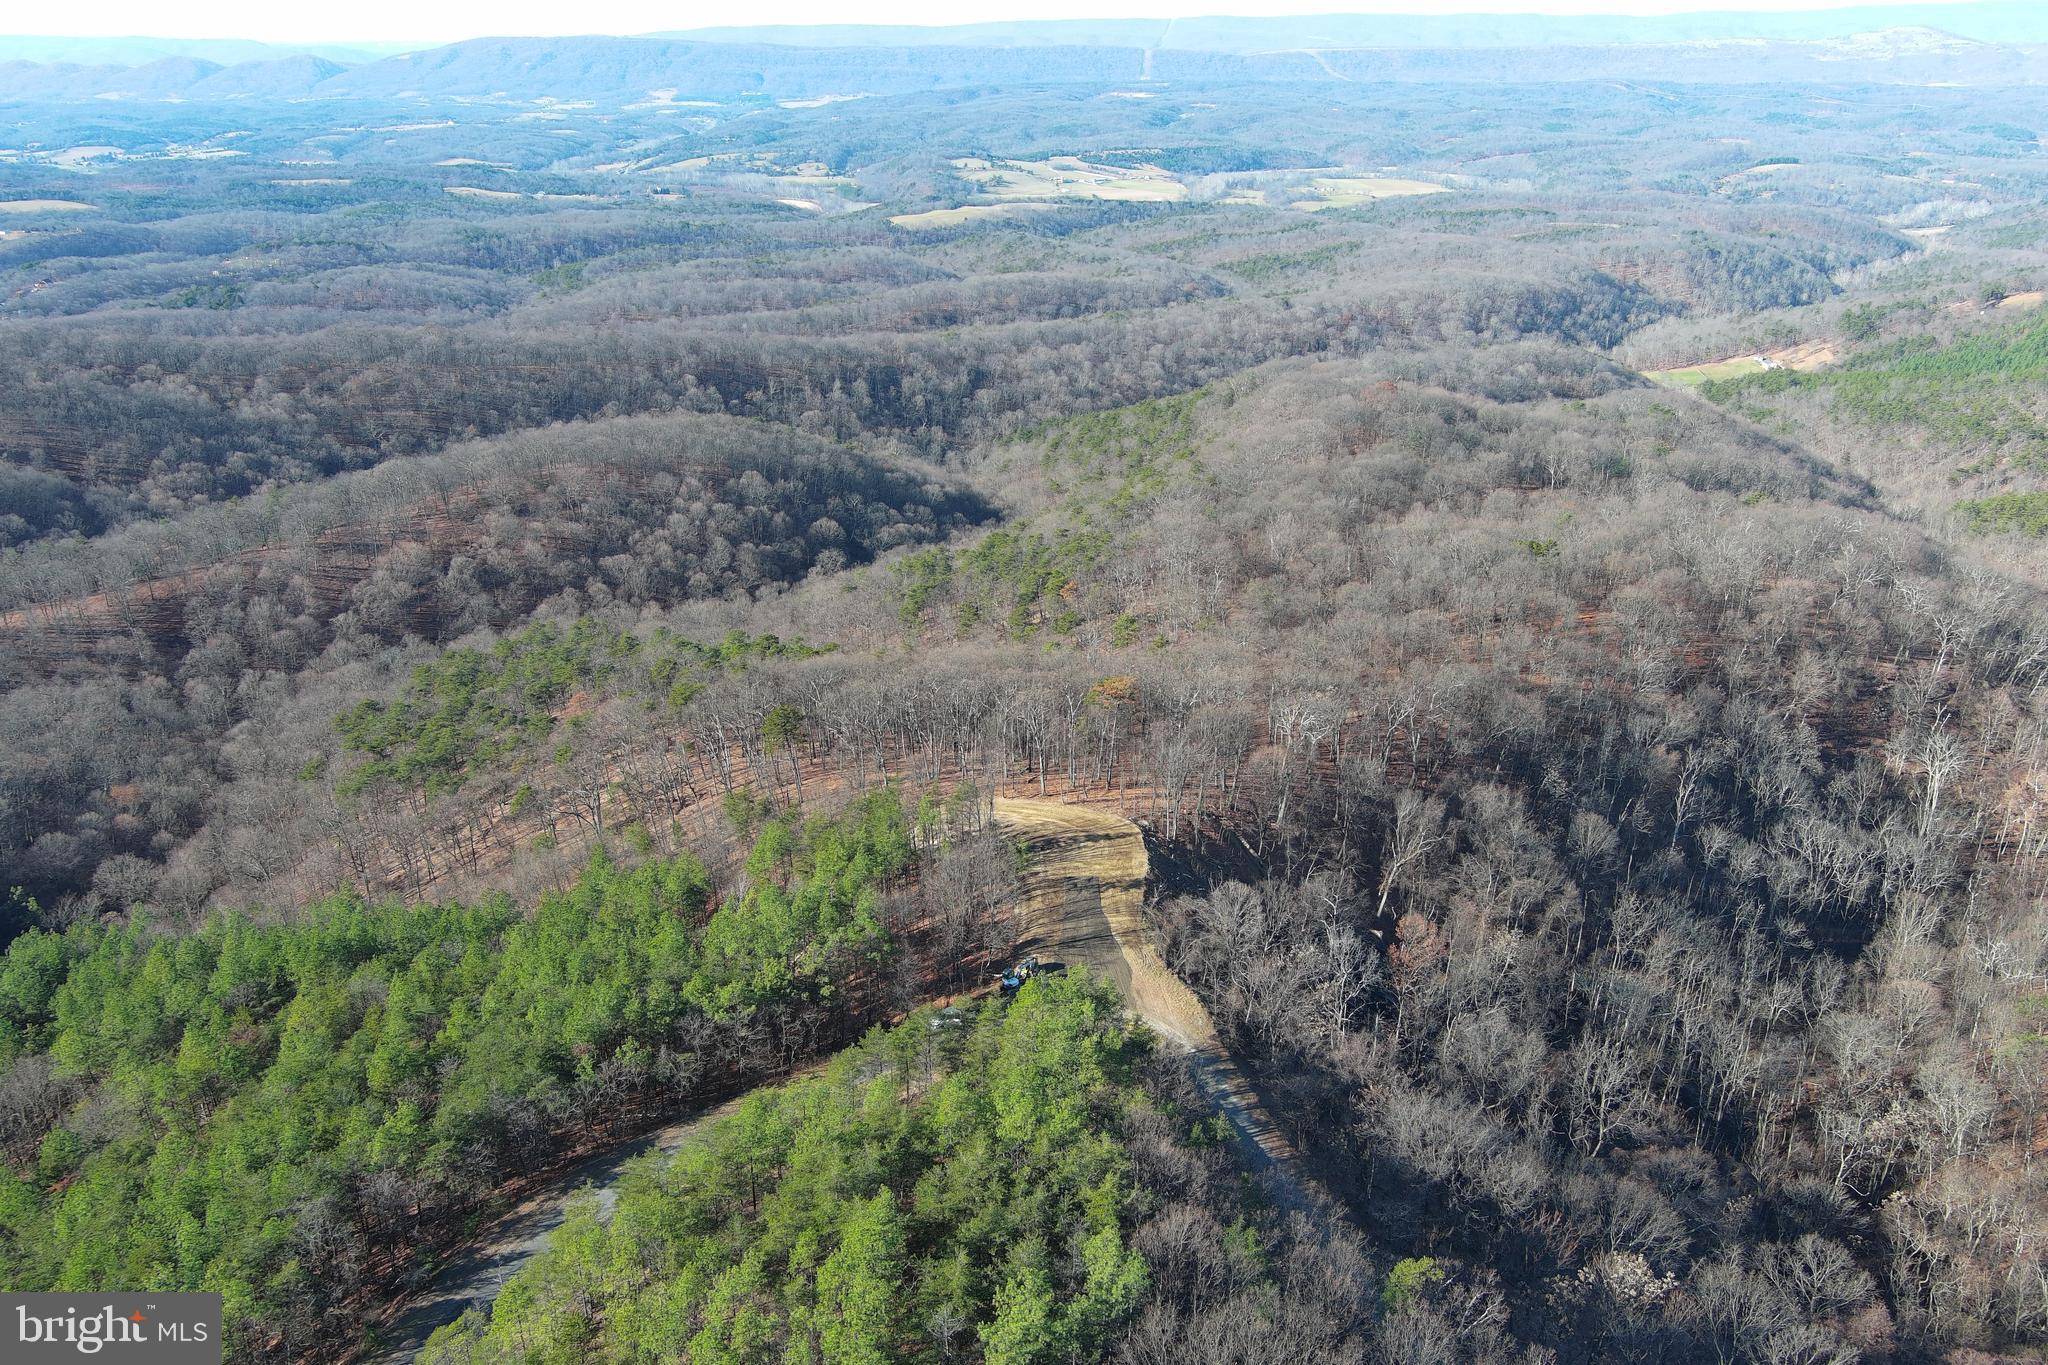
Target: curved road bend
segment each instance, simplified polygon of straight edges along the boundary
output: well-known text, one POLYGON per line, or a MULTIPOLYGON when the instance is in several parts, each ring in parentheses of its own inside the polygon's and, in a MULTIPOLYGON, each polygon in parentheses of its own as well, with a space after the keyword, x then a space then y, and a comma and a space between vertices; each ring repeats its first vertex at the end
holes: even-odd
POLYGON ((1271 1177, 1281 1197, 1296 1208, 1314 1204, 1295 1150, 1265 1112, 1249 1080, 1220 1039, 1205 1008, 1164 962, 1142 912, 1149 862, 1140 830, 1129 821, 1107 812, 1050 800, 998 798, 994 803, 994 826, 1023 845, 1028 855, 1020 906, 1027 950, 1074 965, 1084 965, 1115 984, 1132 1010, 1170 1047, 1187 1055, 1199 1090, 1230 1124, 1248 1168, 1271 1177))
POLYGON ((468 1308, 488 1309, 506 1281, 546 1246, 554 1230, 564 1221, 571 1198, 587 1186, 595 1191, 601 1209, 607 1214, 615 1203, 626 1166, 649 1153, 673 1154, 696 1132, 737 1109, 745 1095, 699 1111, 645 1136, 593 1155, 567 1169, 479 1231, 474 1240, 441 1267, 429 1285, 417 1293, 381 1335, 389 1345, 364 1357, 381 1365, 394 1365, 414 1359, 434 1330, 457 1319, 468 1308))
MULTIPOLYGON (((1111 813, 1049 800, 997 798, 993 823, 1028 853, 1019 905, 1026 951, 1073 966, 1081 964, 1116 986, 1130 1007, 1170 1048, 1187 1056, 1199 1090, 1230 1124, 1247 1167, 1264 1176, 1290 1207, 1305 1208, 1317 1202, 1298 1168, 1298 1155, 1265 1113, 1250 1082, 1218 1037, 1204 1006, 1165 963, 1141 911, 1150 864, 1141 833, 1133 823, 1111 813)), ((571 1166, 486 1227, 433 1278, 383 1334, 389 1346, 369 1357, 381 1365, 401 1365, 415 1357, 433 1331, 472 1307, 488 1307, 506 1281, 544 1248, 577 1191, 591 1186, 606 1211, 615 1201, 625 1166, 643 1154, 676 1152, 692 1134, 736 1109, 744 1095, 571 1166)))

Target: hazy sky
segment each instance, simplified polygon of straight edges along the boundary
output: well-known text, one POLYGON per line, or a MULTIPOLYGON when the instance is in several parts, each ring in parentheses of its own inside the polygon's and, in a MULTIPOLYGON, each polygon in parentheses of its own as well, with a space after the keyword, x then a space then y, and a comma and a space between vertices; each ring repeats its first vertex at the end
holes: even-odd
POLYGON ((1191 7, 1186 0, 757 0, 743 5, 671 0, 374 0, 345 3, 281 4, 276 0, 192 0, 168 5, 159 0, 96 0, 78 7, 19 4, 0 23, 0 32, 37 35, 238 38, 277 42, 350 41, 442 42, 483 35, 626 34, 720 25, 792 23, 876 23, 947 24, 993 20, 1105 17, 1170 17, 1177 14, 1288 15, 1324 13, 1443 13, 1654 14, 1706 10, 1810 10, 1909 0, 1211 0, 1191 7))

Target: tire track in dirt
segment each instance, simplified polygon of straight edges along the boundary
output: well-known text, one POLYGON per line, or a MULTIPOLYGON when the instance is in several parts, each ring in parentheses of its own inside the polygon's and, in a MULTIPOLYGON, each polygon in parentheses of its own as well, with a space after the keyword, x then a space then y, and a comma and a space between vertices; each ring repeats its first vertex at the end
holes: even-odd
POLYGON ((1250 1080, 1222 1042, 1206 1009, 1163 959, 1142 912, 1149 860, 1139 828, 1110 812, 1049 800, 997 797, 992 811, 995 829, 1022 845, 1028 857, 1018 911, 1024 926, 1024 950, 1070 967, 1081 966, 1114 983, 1130 1007, 1172 1050, 1187 1055, 1197 1087, 1230 1125, 1243 1158, 1253 1171, 1270 1177, 1275 1191, 1291 1206, 1305 1209, 1320 1203, 1300 1168, 1299 1155, 1267 1114, 1250 1080))

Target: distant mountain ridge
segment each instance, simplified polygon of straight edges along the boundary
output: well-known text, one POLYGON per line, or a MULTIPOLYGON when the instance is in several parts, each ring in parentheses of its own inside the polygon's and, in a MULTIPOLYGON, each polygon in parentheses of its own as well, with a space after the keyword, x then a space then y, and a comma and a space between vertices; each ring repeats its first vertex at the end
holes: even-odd
MULTIPOLYGON (((1567 16, 1532 14, 1338 14, 1264 17, 1124 18, 1008 21, 932 26, 871 24, 720 26, 654 32, 616 41, 650 40, 809 48, 931 48, 1103 47, 1252 54, 1290 48, 1476 49, 1653 45, 1756 39, 1774 42, 1816 42, 1888 30, 1927 28, 1984 44, 2048 44, 2048 5, 2035 0, 1963 0, 1962 4, 1921 2, 1773 12, 1710 10, 1659 16, 1567 16)), ((434 45, 375 41, 277 45, 240 39, 112 38, 0 36, 0 62, 132 67, 179 56, 230 66, 304 55, 354 67, 402 54, 435 50, 434 45)), ((584 37, 564 36, 546 41, 581 42, 584 37)))
POLYGON ((274 44, 242 39, 186 39, 139 36, 125 37, 67 37, 0 34, 0 63, 17 62, 87 66, 135 66, 176 57, 191 57, 225 66, 308 55, 343 65, 361 64, 426 45, 388 42, 274 44))
POLYGON ((2034 0, 1969 0, 1965 3, 1869 5, 1787 12, 1705 11, 1656 16, 1566 16, 1531 14, 1340 14, 1250 18, 1221 15, 1192 18, 1017 21, 944 26, 878 25, 810 25, 709 27, 648 35, 676 39, 798 46, 1102 46, 1249 53, 1285 48, 1530 48, 1556 46, 1656 45, 1737 39, 1809 43, 1899 28, 1931 28, 1981 43, 2048 43, 2048 5, 2034 0))
MULTIPOLYGON (((1183 42, 1179 22, 1150 25, 1152 42, 873 46, 850 40, 838 47, 654 37, 481 38, 349 66, 307 52, 225 64, 185 53, 134 65, 0 62, 0 102, 101 100, 204 101, 263 99, 579 100, 623 105, 655 98, 816 100, 834 96, 905 94, 976 87, 1225 85, 1236 83, 1504 82, 1533 84, 1575 80, 1637 80, 1685 84, 1852 83, 2003 85, 2048 83, 2048 38, 2041 43, 1987 42, 1946 27, 1900 25, 1815 37, 1782 38, 1625 24, 1617 32, 1682 32, 1697 35, 1669 41, 1526 45, 1349 45, 1324 39, 1360 34, 1363 16, 1322 20, 1185 20, 1200 31, 1183 42), (1231 25, 1267 41, 1256 50, 1234 51, 1221 46, 1231 25), (1331 25, 1327 35, 1300 26, 1331 25)), ((2048 6, 1990 3, 1952 7, 1980 19, 2012 19, 2011 31, 2048 31, 2048 6)), ((992 26, 1030 34, 1127 35, 1133 20, 1097 24, 992 26)), ((1951 7, 1915 5, 1839 12, 1899 17, 1951 7)), ((1526 26, 1519 20, 1499 32, 1518 37, 1526 26)), ((1748 19, 1815 19, 1815 15, 1778 15, 1748 19)))
POLYGON ((347 68, 337 63, 308 55, 226 64, 187 57, 167 58, 135 66, 83 66, 65 63, 41 64, 25 62, 0 62, 0 103, 16 100, 74 101, 79 100, 217 100, 255 98, 299 98, 309 96, 347 68))

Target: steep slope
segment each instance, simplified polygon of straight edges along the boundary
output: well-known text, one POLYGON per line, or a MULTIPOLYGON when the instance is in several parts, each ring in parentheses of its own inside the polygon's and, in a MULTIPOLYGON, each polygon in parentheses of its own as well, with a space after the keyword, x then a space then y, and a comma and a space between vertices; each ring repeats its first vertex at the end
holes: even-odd
POLYGON ((1067 968, 1082 967, 1115 984, 1133 1014, 1144 1021, 1172 1050, 1187 1056, 1202 1095, 1230 1125, 1247 1168, 1273 1176, 1274 1187, 1294 1205, 1306 1207, 1315 1199, 1294 1150, 1265 1111, 1248 1076, 1219 1037, 1205 1007, 1164 962, 1143 912, 1149 865, 1142 832, 1128 820, 1098 809, 1057 801, 998 796, 993 804, 993 828, 1022 847, 1028 860, 1018 905, 1023 935, 1020 949, 1067 968))

